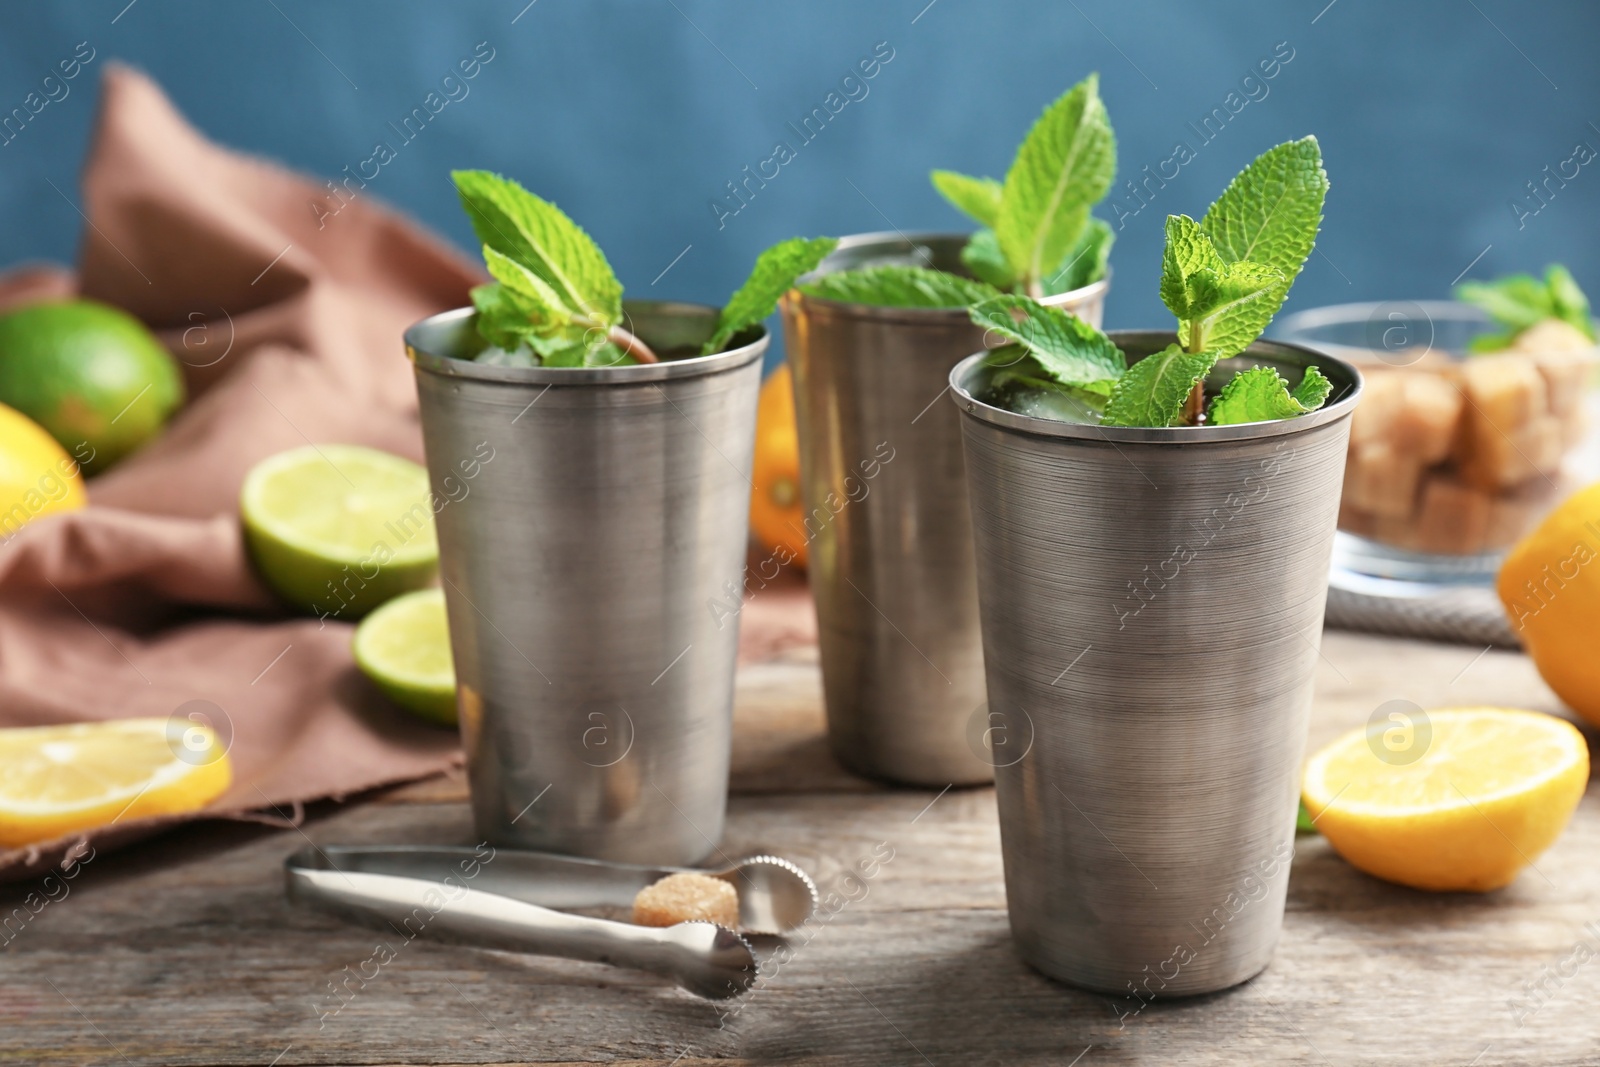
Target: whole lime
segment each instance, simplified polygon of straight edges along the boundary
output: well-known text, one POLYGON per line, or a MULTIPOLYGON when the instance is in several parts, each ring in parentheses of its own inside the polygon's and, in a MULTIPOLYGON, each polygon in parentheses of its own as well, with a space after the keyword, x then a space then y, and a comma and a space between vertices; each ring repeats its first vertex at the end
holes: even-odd
POLYGON ((41 424, 89 474, 102 471, 155 436, 184 399, 184 385, 176 360, 136 318, 113 307, 87 299, 34 304, 0 316, 0 400, 41 424))

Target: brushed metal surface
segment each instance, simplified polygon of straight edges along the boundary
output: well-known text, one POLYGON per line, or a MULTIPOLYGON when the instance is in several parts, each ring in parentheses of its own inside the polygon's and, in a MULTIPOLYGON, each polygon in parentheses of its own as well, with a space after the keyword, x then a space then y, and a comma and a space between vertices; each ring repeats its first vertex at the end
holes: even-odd
MULTIPOLYGON (((958 413, 942 400, 951 367, 984 344, 984 331, 972 324, 965 310, 883 308, 814 299, 792 291, 782 304, 786 349, 793 372, 809 547, 808 578, 815 598, 830 743, 839 760, 857 773, 907 784, 933 786, 987 782, 994 773, 985 752, 969 738, 969 725, 984 703, 984 673, 958 413)), ((847 237, 818 270, 823 273, 886 262, 906 262, 959 271, 964 235, 887 233, 847 237)), ((1046 301, 1067 308, 1098 325, 1108 282, 1104 281, 1046 301)))
MULTIPOLYGON (((632 863, 689 865, 711 853, 722 831, 731 745, 732 690, 746 544, 755 412, 766 333, 730 352, 641 366, 595 369, 493 367, 448 357, 476 344, 469 308, 425 320, 407 332, 407 351, 415 364, 429 479, 445 504, 435 514, 457 680, 458 702, 477 833, 489 842, 632 863), (494 453, 468 480, 459 465, 486 447, 494 453)), ((716 312, 700 306, 629 303, 632 328, 661 351, 700 343, 712 330, 716 312)))
MULTIPOLYGON (((1213 383, 1252 363, 1276 365, 1292 383, 1313 362, 1335 383, 1334 399, 1320 412, 1283 422, 1212 428, 1114 429, 1030 419, 983 404, 979 355, 951 373, 953 399, 961 407, 976 545, 991 723, 1007 740, 996 781, 1010 922, 1019 953, 1038 970, 1076 985, 1140 998, 1216 991, 1248 979, 1269 964, 1281 926, 1300 778, 1349 424, 1361 380, 1353 367, 1297 346, 1260 342, 1216 371, 1213 383)), ((1173 341, 1169 333, 1112 333, 1132 359, 1173 341)))

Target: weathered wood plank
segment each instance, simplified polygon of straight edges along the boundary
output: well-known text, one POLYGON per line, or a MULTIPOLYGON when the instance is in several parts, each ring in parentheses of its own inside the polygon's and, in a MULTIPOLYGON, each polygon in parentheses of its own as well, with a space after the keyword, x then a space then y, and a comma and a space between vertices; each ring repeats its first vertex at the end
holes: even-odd
MULTIPOLYGON (((725 853, 771 850, 796 857, 838 894, 832 914, 730 1015, 652 978, 604 967, 393 939, 394 960, 362 968, 384 936, 288 907, 281 894, 280 861, 310 839, 320 842, 472 842, 470 818, 453 793, 409 791, 391 802, 326 809, 302 831, 202 825, 88 863, 64 897, 8 931, 0 987, 0 1063, 56 1064, 695 1063, 761 1062, 993 1064, 1008 1063, 1199 1063, 1581 1064, 1600 1058, 1600 1018, 1589 1008, 1600 989, 1600 965, 1573 948, 1600 944, 1584 925, 1600 919, 1600 790, 1590 790, 1570 831, 1509 889, 1482 897, 1428 895, 1380 883, 1348 868, 1318 839, 1302 839, 1293 866, 1288 915, 1276 963, 1258 979, 1229 994, 1149 1006, 1121 1022, 1113 1000, 1064 988, 1026 969, 1009 946, 992 790, 897 791, 856 783, 831 763, 821 745, 814 668, 801 661, 747 670, 742 693, 772 692, 741 703, 739 773, 751 784, 731 801, 725 853), (845 879, 848 870, 894 851, 865 882, 845 879), (790 775, 783 789, 762 788, 761 776, 790 775)), ((1385 699, 1559 708, 1525 660, 1512 654, 1329 634, 1319 691, 1313 742, 1363 722, 1385 699)), ((22 906, 27 885, 0 888, 0 918, 22 906)))

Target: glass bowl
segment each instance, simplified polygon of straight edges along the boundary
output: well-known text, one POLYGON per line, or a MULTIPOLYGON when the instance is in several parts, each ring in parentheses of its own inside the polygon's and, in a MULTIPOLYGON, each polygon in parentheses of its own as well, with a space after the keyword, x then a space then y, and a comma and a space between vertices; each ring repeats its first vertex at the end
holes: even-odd
POLYGON ((1486 583, 1492 580, 1503 554, 1570 491, 1600 477, 1600 452, 1592 436, 1595 368, 1600 365, 1600 350, 1569 328, 1532 328, 1507 352, 1468 355, 1470 339, 1497 328, 1477 307, 1449 301, 1398 301, 1322 307, 1287 316, 1275 325, 1270 335, 1343 358, 1361 368, 1366 386, 1353 419, 1335 550, 1335 565, 1366 576, 1419 582, 1486 583))

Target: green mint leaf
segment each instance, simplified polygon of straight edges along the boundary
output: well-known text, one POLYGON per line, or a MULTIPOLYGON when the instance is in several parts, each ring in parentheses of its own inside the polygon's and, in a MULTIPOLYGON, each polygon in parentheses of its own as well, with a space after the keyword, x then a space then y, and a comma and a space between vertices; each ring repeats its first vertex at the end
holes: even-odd
POLYGON ((1011 290, 1015 284, 1015 278, 992 229, 982 228, 974 233, 961 252, 961 260, 973 276, 1001 290, 1011 290))
MULTIPOLYGON (((1223 323, 1202 326, 1203 344, 1189 343, 1189 349, 1221 347, 1226 355, 1236 354, 1251 344, 1280 308, 1314 244, 1321 219, 1328 183, 1316 138, 1308 137, 1269 149, 1238 174, 1198 224, 1228 268, 1219 287, 1230 292, 1225 301, 1236 304, 1223 323), (1259 270, 1239 270, 1245 263, 1279 273, 1277 283, 1256 289, 1271 276, 1259 270)), ((1192 309, 1188 319, 1206 317, 1192 309)))
POLYGON ((1209 238, 1194 220, 1184 215, 1168 215, 1165 229, 1165 242, 1159 291, 1162 300, 1180 321, 1193 317, 1197 296, 1209 304, 1214 298, 1211 282, 1226 266, 1209 238), (1207 287, 1200 292, 1190 291, 1203 286, 1207 287))
POLYGON ((1207 425, 1230 425, 1287 419, 1321 407, 1331 390, 1331 383, 1315 368, 1308 368, 1299 387, 1291 394, 1286 380, 1272 367, 1256 366, 1235 375, 1212 403, 1207 416, 1207 425))
POLYGON ((946 170, 935 170, 930 173, 932 184, 952 205, 985 227, 993 227, 998 217, 1001 200, 1001 184, 992 178, 978 178, 946 170))
POLYGON ((1299 385, 1290 393, 1307 411, 1316 410, 1322 407, 1331 394, 1333 385, 1316 366, 1306 368, 1299 385))
POLYGON ((515 294, 499 283, 475 286, 469 294, 478 312, 477 327, 479 334, 491 345, 506 352, 512 352, 522 347, 535 330, 532 319, 533 310, 515 294))
POLYGON ((1201 271, 1189 280, 1192 300, 1190 318, 1180 319, 1180 335, 1188 338, 1187 348, 1192 351, 1211 351, 1223 359, 1240 353, 1258 338, 1281 304, 1287 288, 1283 273, 1275 268, 1247 262, 1226 264, 1219 272, 1201 271))
POLYGON ((1549 286, 1528 275, 1518 274, 1487 282, 1466 282, 1457 287, 1456 294, 1458 298, 1479 308, 1510 331, 1516 333, 1557 314, 1549 286))
POLYGON ((1131 427, 1165 427, 1180 424, 1185 404, 1194 385, 1206 376, 1220 357, 1214 352, 1186 353, 1177 343, 1132 364, 1114 386, 1105 410, 1101 425, 1131 427))
POLYGON ((1552 306, 1557 317, 1579 329, 1592 341, 1596 339, 1596 333, 1590 310, 1589 301, 1567 268, 1558 263, 1547 267, 1546 280, 1552 306))
POLYGON ((827 274, 799 286, 802 293, 815 298, 885 307, 943 309, 965 308, 1000 295, 997 289, 987 283, 925 268, 890 265, 827 274))
POLYGON ((730 298, 719 314, 715 332, 702 348, 702 355, 721 351, 735 335, 766 318, 776 310, 778 300, 791 288, 799 277, 812 271, 837 245, 837 239, 830 237, 807 239, 797 237, 783 241, 763 251, 757 259, 747 280, 730 298))
POLYGON ((488 271, 509 293, 514 294, 535 329, 544 331, 569 325, 579 312, 563 302, 562 297, 539 275, 485 244, 483 254, 488 271))
POLYGON ((1237 175, 1199 223, 1225 262, 1247 261, 1279 269, 1291 284, 1311 252, 1319 227, 1328 184, 1316 138, 1310 136, 1269 149, 1237 175))
POLYGON ((1030 288, 1039 284, 1080 238, 1090 208, 1107 194, 1115 175, 1115 137, 1099 94, 1097 76, 1092 74, 1047 107, 1023 141, 1003 184, 1000 208, 994 228, 1014 274, 1030 288))
POLYGON ((1091 216, 1078 241, 1068 252, 1062 263, 1052 275, 1043 282, 1043 289, 1046 295, 1056 295, 1079 289, 1098 281, 1106 275, 1110 252, 1116 236, 1108 223, 1091 216))
POLYGON ((1079 423, 1095 424, 1100 421, 1113 381, 1099 382, 1084 388, 1065 386, 1051 379, 1036 359, 1022 345, 1007 345, 989 352, 985 362, 995 368, 987 380, 986 401, 1027 416, 1079 423))
POLYGON ((975 324, 1025 346, 1046 374, 1060 384, 1073 387, 1087 387, 1119 378, 1127 369, 1126 359, 1120 349, 1102 332, 1080 319, 1058 308, 1045 306, 1023 296, 1002 295, 969 309, 969 315, 975 324))
POLYGON ((485 245, 535 274, 557 295, 560 304, 589 320, 592 325, 607 327, 620 323, 622 287, 600 248, 586 233, 554 205, 525 190, 515 182, 486 171, 452 171, 460 198, 479 238, 485 245))

